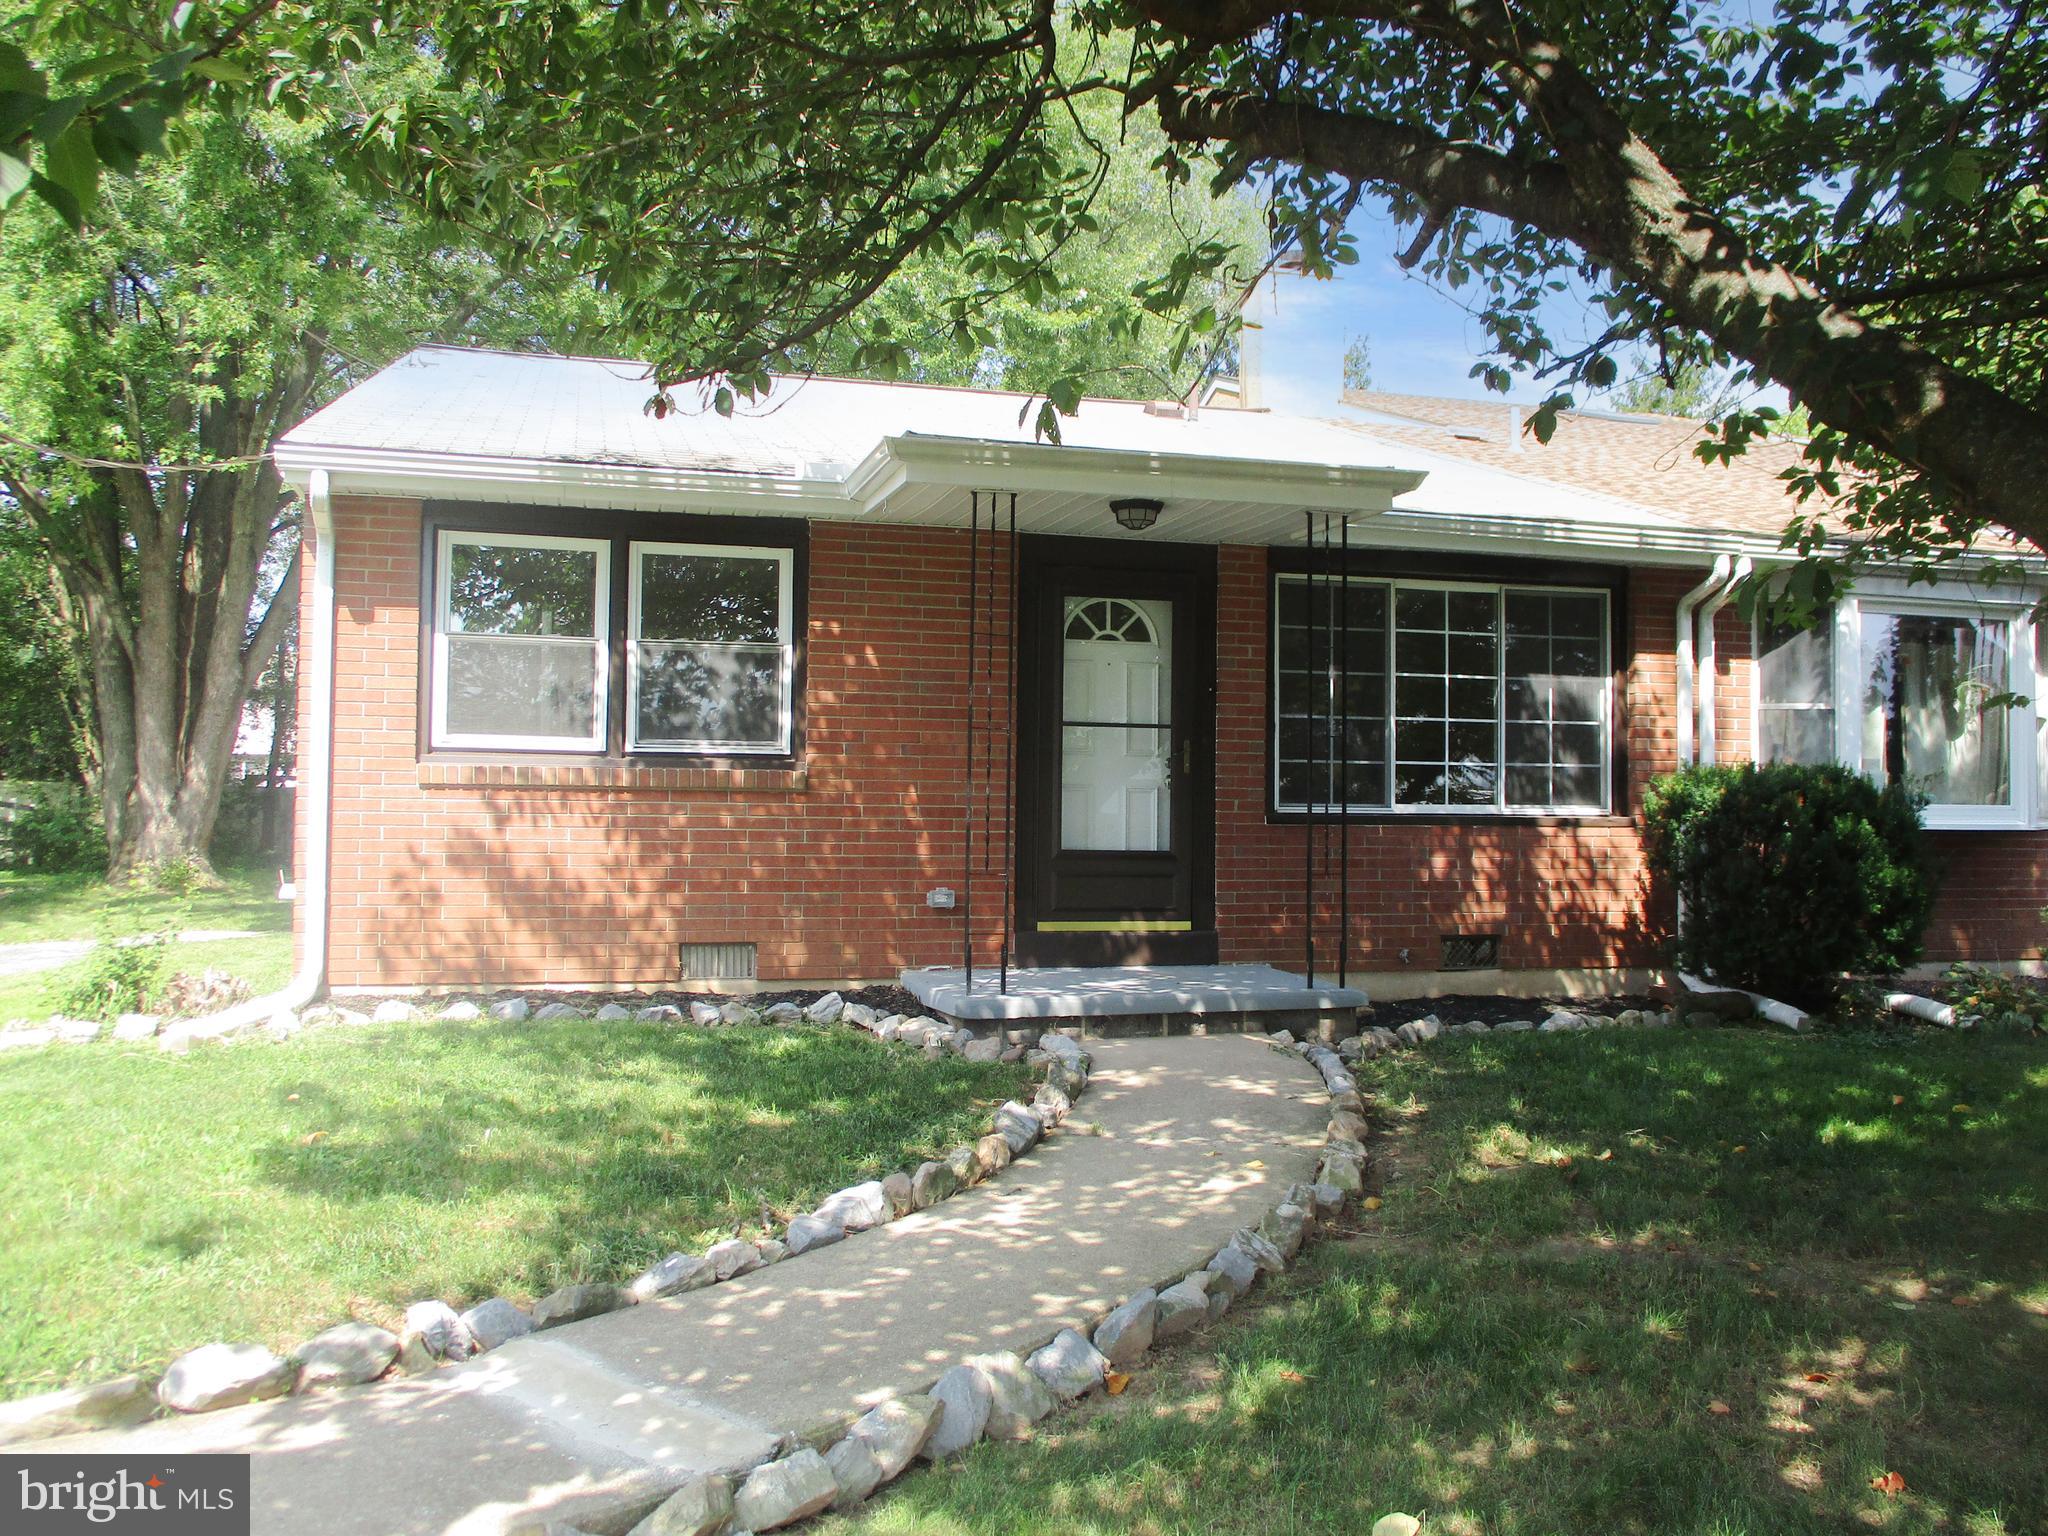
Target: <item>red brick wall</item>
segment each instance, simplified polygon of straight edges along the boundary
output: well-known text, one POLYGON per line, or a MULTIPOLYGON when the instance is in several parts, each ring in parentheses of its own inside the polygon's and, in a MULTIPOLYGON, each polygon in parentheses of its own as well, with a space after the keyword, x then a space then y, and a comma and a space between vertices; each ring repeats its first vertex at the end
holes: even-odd
MULTIPOLYGON (((929 529, 813 524, 810 547, 806 748, 801 769, 421 763, 416 754, 420 510, 414 501, 338 498, 336 709, 329 982, 338 986, 536 982, 603 984, 671 981, 679 942, 755 941, 762 978, 887 978, 903 966, 958 962, 961 918, 924 905, 931 886, 962 887, 967 537, 929 529)), ((1442 933, 1502 930, 1509 967, 1653 965, 1670 912, 1649 888, 1636 822, 1620 816, 1544 823, 1375 821, 1352 828, 1352 964, 1363 969, 1434 971, 1442 933)), ((1220 550, 1216 912, 1225 958, 1301 964, 1302 829, 1264 819, 1267 586, 1263 549, 1220 550)), ((1943 837, 1954 872, 1929 942, 1936 955, 2037 953, 2048 835, 1943 837)), ((1699 572, 1638 571, 1630 584, 1626 704, 1631 808, 1647 778, 1674 763, 1672 608, 1699 572)), ((1723 761, 1747 754, 1750 712, 1748 624, 1728 609, 1720 621, 1717 712, 1723 761)), ((977 954, 992 960, 999 941, 991 874, 977 874, 977 954)), ((1334 964, 1335 880, 1322 879, 1319 964, 1334 964)), ((999 666, 983 675, 983 730, 1006 682, 999 666)))

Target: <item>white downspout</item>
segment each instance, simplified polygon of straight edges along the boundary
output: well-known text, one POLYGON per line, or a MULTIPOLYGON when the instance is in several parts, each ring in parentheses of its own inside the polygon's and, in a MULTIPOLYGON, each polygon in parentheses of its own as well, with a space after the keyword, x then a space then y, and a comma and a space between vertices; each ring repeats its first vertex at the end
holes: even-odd
POLYGON ((1725 554, 1717 557, 1708 577, 1680 599, 1676 611, 1675 659, 1676 663, 1676 716, 1677 767, 1682 769, 1695 760, 1695 722, 1694 703, 1695 667, 1694 612, 1701 600, 1727 583, 1731 569, 1731 557, 1725 554))
POLYGON ((306 819, 305 867, 295 872, 296 899, 302 905, 304 948, 297 972, 280 992, 258 997, 215 1014, 174 1024, 156 1038, 159 1050, 186 1051, 193 1042, 235 1034, 304 1007, 320 995, 324 985, 327 959, 334 662, 335 562, 330 476, 326 470, 314 469, 309 476, 307 503, 316 539, 311 612, 301 611, 302 665, 308 665, 310 718, 304 721, 299 748, 298 813, 306 819))
POLYGON ((1712 766, 1717 762, 1715 693, 1716 685, 1716 650, 1715 619, 1753 569, 1751 558, 1744 556, 1737 560, 1727 582, 1706 601, 1699 614, 1698 682, 1696 691, 1698 715, 1698 759, 1705 765, 1712 766))

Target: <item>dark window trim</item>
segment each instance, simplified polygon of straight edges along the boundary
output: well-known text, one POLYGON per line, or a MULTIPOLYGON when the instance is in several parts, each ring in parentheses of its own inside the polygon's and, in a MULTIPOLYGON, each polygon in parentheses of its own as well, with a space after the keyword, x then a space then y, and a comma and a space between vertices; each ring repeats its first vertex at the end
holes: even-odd
MULTIPOLYGON (((1381 582, 1418 581, 1468 582, 1527 588, 1561 587, 1602 589, 1608 593, 1610 686, 1609 806, 1603 811, 1573 812, 1476 809, 1460 811, 1397 810, 1382 808, 1352 810, 1345 819, 1351 824, 1391 824, 1564 827, 1609 826, 1632 824, 1627 741, 1627 677, 1630 663, 1627 567, 1593 563, 1531 560, 1479 555, 1416 556, 1406 552, 1354 546, 1349 553, 1353 580, 1381 582)), ((1279 806, 1275 752, 1277 657, 1273 638, 1280 578, 1341 569, 1341 552, 1330 553, 1327 566, 1303 547, 1269 547, 1263 641, 1266 660, 1262 704, 1266 823, 1296 825, 1308 822, 1308 812, 1279 806)))
POLYGON ((797 767, 803 761, 807 731, 808 525, 803 519, 638 512, 568 507, 429 501, 422 508, 415 756, 419 761, 550 764, 581 767, 609 762, 773 770, 797 767), (603 754, 513 749, 438 749, 431 747, 432 653, 440 534, 444 532, 537 534, 605 541, 611 544, 606 749, 603 754), (786 547, 793 552, 791 633, 792 650, 790 751, 783 753, 701 752, 626 748, 627 631, 631 543, 668 542, 786 547))

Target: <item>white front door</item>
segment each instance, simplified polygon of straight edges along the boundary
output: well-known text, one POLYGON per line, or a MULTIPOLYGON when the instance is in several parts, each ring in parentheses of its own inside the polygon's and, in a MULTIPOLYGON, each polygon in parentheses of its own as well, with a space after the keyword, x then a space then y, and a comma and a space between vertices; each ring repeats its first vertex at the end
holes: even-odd
POLYGON ((1076 596, 1065 599, 1063 638, 1061 848, 1068 850, 1117 851, 1167 851, 1171 848, 1172 608, 1171 600, 1076 596))

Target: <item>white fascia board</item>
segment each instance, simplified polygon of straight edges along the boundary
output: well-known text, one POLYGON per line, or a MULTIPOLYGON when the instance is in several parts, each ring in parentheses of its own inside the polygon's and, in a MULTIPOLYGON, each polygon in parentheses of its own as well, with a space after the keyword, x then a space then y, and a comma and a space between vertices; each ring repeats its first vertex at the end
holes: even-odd
POLYGON ((985 489, 995 482, 1004 490, 1111 494, 1125 492, 1206 500, 1224 500, 1382 513, 1389 509, 1393 497, 1415 489, 1425 478, 1420 471, 1362 466, 1340 466, 1116 449, 908 435, 885 438, 883 449, 906 473, 896 480, 876 465, 874 454, 855 474, 871 476, 860 497, 870 512, 899 484, 920 483, 985 489))
POLYGON ((303 490, 315 468, 328 470, 334 495, 380 495, 664 511, 721 511, 739 514, 847 518, 860 514, 841 481, 723 471, 691 471, 650 466, 559 461, 286 443, 277 448, 274 458, 285 482, 303 490))
POLYGON ((1575 522, 1549 518, 1522 518, 1398 510, 1374 525, 1373 538, 1377 544, 1404 534, 1419 547, 1446 547, 1449 540, 1504 552, 1554 556, 1561 551, 1637 565, 1697 566, 1720 555, 1747 556, 1757 563, 1791 563, 1797 556, 1762 536, 1691 529, 1672 524, 1631 526, 1611 521, 1575 522))

